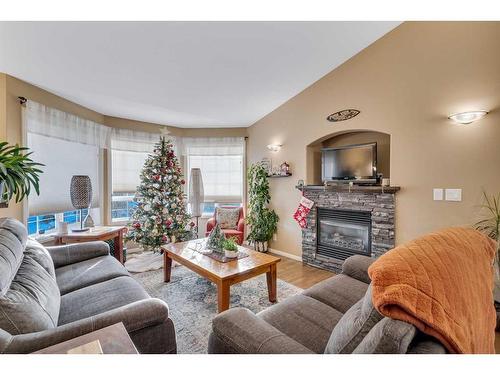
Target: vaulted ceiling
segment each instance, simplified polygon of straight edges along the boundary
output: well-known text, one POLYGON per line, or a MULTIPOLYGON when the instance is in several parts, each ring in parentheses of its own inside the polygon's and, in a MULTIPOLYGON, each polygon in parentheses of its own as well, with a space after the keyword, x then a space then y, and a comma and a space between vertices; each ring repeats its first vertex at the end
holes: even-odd
POLYGON ((182 127, 232 127, 249 126, 273 110, 397 26, 397 22, 336 22, 0 22, 0 71, 12 75, 93 110, 107 115, 182 127))

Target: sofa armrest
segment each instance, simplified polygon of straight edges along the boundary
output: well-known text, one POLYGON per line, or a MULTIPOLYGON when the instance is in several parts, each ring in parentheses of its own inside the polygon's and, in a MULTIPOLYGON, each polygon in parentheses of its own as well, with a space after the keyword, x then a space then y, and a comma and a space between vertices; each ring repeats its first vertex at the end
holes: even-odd
POLYGON ((207 221, 206 226, 206 231, 207 233, 211 231, 215 226, 216 225, 216 221, 215 218, 211 218, 207 221))
POLYGON ((9 342, 2 347, 2 353, 30 353, 77 337, 103 328, 117 323, 122 322, 129 333, 164 323, 168 318, 168 307, 165 302, 154 298, 138 301, 94 316, 73 322, 51 329, 39 332, 10 336, 9 342))
POLYGON ((94 241, 90 242, 69 244, 58 246, 49 246, 47 249, 54 263, 55 268, 79 262, 101 256, 109 255, 110 253, 109 245, 105 242, 101 241, 94 241))
POLYGON ((370 257, 359 255, 355 255, 350 257, 345 260, 342 266, 342 274, 345 274, 360 281, 370 284, 371 281, 368 274, 368 268, 376 259, 370 257))
POLYGON ((217 315, 213 320, 208 352, 212 354, 230 353, 249 354, 276 354, 280 353, 299 354, 313 354, 313 352, 299 343, 275 328, 246 308, 234 308, 217 315))

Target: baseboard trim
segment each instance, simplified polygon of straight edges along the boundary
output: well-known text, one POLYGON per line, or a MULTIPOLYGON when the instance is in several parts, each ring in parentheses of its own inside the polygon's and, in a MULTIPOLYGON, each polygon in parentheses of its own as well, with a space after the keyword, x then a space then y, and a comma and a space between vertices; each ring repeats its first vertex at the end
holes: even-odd
POLYGON ((274 249, 270 248, 268 248, 268 251, 271 253, 278 255, 294 260, 301 262, 302 262, 302 257, 274 249))

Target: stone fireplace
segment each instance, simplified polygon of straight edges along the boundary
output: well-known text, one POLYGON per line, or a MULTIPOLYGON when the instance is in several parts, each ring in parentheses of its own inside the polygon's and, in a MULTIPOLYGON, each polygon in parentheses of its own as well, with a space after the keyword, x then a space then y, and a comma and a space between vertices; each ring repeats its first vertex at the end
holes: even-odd
POLYGON ((305 197, 314 201, 315 205, 307 217, 307 225, 302 232, 303 263, 340 273, 343 261, 348 257, 357 254, 375 257, 379 256, 395 246, 395 195, 400 187, 362 186, 355 186, 337 185, 328 187, 320 186, 306 186, 301 188, 305 197))

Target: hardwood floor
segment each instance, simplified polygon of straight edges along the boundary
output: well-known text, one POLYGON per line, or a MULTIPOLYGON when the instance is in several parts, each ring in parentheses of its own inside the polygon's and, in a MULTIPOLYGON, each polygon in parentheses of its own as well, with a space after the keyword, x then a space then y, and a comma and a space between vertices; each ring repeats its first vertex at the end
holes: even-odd
MULTIPOLYGON (((279 256, 282 261, 278 263, 277 272, 277 276, 278 278, 302 289, 306 289, 326 279, 335 275, 335 274, 331 272, 306 265, 300 262, 285 257, 279 256)), ((497 331, 495 345, 496 353, 500 355, 500 333, 497 331)))
POLYGON ((306 289, 326 279, 335 275, 334 273, 307 265, 305 265, 301 262, 273 254, 281 258, 281 262, 277 263, 277 278, 302 289, 306 289))

